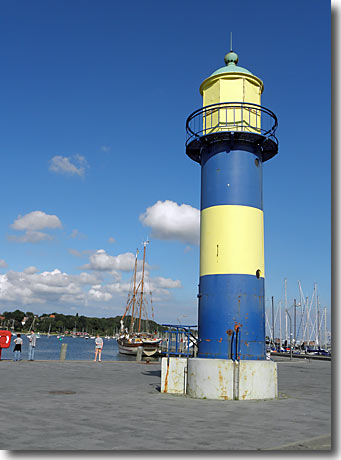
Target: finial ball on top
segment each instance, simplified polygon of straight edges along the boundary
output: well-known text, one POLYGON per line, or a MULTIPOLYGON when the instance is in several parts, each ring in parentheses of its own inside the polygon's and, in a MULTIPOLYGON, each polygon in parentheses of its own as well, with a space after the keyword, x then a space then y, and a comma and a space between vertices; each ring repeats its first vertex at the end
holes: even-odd
POLYGON ((237 65, 238 61, 238 56, 235 52, 231 51, 225 55, 224 60, 226 64, 226 65, 233 64, 237 65))

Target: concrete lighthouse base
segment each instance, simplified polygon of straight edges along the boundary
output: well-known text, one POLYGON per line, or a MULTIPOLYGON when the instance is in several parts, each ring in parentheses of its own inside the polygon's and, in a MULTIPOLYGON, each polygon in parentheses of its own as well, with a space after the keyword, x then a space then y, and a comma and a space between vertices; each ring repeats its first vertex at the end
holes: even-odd
POLYGON ((271 399, 278 397, 277 374, 277 364, 272 361, 265 361, 247 360, 235 361, 223 359, 189 358, 190 359, 178 358, 163 358, 161 369, 161 392, 179 394, 186 394, 191 397, 202 399, 233 400, 248 400, 271 399))

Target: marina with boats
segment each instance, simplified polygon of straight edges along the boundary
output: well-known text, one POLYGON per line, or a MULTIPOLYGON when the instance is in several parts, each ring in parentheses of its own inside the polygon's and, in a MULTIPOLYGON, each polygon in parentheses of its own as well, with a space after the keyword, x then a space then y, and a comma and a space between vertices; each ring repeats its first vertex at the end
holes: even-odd
POLYGON ((331 331, 327 316, 327 308, 322 306, 319 299, 317 283, 314 282, 313 291, 310 297, 305 295, 301 282, 298 279, 298 298, 294 298, 292 302, 288 302, 287 289, 287 280, 285 277, 284 282, 284 302, 282 298, 275 304, 274 297, 271 298, 271 307, 265 311, 265 319, 267 335, 266 340, 267 352, 272 354, 279 353, 299 355, 318 356, 326 356, 331 357, 332 351, 331 331))
MULTIPOLYGON (((154 309, 151 288, 146 279, 146 249, 149 242, 145 241, 143 245, 143 255, 142 260, 137 259, 140 251, 136 250, 134 268, 131 280, 131 285, 122 317, 106 319, 105 327, 100 334, 103 337, 106 351, 108 345, 120 355, 136 359, 139 348, 142 356, 157 359, 163 356, 196 357, 198 349, 198 330, 197 325, 181 325, 178 317, 178 324, 159 324, 154 322, 154 309)), ((276 355, 295 357, 320 357, 331 358, 332 354, 330 324, 327 314, 327 309, 320 304, 317 283, 314 283, 313 291, 310 297, 305 295, 300 281, 298 281, 298 296, 289 302, 287 292, 287 279, 284 279, 284 298, 276 302, 272 296, 270 307, 267 300, 265 314, 266 335, 265 339, 267 360, 276 355)), ((94 322, 94 327, 80 327, 84 322, 84 317, 72 317, 73 325, 69 319, 68 329, 64 326, 56 330, 58 314, 24 317, 22 321, 11 319, 1 320, 1 329, 10 330, 14 339, 19 331, 24 336, 29 337, 34 329, 37 339, 44 338, 52 340, 51 346, 54 338, 58 340, 55 344, 66 341, 70 344, 68 355, 72 352, 70 339, 82 339, 91 345, 98 331, 94 322)))

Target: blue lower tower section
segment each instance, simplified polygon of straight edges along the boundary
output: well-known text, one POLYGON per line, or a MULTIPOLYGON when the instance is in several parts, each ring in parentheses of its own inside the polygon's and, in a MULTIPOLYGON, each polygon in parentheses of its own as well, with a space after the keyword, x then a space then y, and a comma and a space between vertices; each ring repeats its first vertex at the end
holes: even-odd
POLYGON ((205 358, 237 359, 248 360, 264 360, 266 355, 265 341, 264 283, 264 279, 257 279, 256 276, 232 274, 225 275, 209 275, 200 277, 199 298, 199 336, 200 340, 198 357, 205 358))

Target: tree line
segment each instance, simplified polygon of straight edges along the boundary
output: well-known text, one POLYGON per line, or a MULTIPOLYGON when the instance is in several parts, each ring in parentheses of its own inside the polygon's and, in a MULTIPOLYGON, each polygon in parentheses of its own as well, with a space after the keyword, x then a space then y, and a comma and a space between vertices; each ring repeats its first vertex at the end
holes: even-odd
MULTIPOLYGON (((91 334, 112 335, 120 330, 120 324, 121 316, 111 317, 105 318, 81 316, 77 313, 74 315, 66 315, 56 312, 49 314, 45 313, 39 316, 31 312, 24 312, 20 310, 16 310, 12 312, 5 311, 0 316, 0 329, 7 329, 12 331, 25 333, 32 329, 41 333, 71 333, 75 331, 91 334)), ((154 321, 141 320, 141 331, 161 331, 165 329, 162 326, 154 321)), ((131 317, 126 315, 124 323, 126 327, 129 327, 131 317)), ((135 325, 139 321, 135 320, 135 325)))

